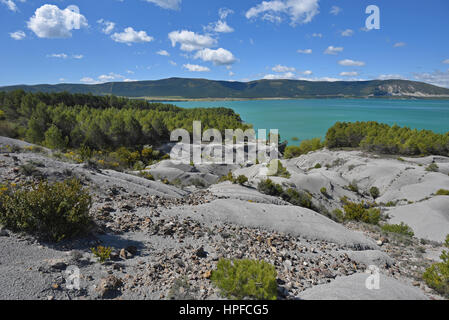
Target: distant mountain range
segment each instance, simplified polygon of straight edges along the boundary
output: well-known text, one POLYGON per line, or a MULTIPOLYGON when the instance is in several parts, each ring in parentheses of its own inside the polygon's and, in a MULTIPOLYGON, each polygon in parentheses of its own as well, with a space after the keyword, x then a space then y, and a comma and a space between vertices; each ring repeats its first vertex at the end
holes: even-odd
POLYGON ((405 80, 342 81, 332 82, 307 81, 299 80, 260 80, 247 82, 217 81, 204 79, 170 78, 161 80, 128 82, 115 82, 87 85, 88 84, 23 85, 0 87, 0 91, 10 91, 20 89, 30 92, 62 92, 66 91, 72 93, 91 93, 95 95, 108 95, 112 94, 117 96, 147 98, 156 100, 199 99, 250 99, 303 98, 386 97, 444 98, 449 98, 449 89, 439 87, 425 83, 405 80))

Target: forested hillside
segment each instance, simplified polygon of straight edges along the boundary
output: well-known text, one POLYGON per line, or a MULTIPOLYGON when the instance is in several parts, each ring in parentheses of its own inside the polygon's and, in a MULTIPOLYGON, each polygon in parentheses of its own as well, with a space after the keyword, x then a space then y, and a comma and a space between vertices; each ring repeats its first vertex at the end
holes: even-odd
POLYGON ((36 85, 32 86, 21 85, 5 87, 0 87, 0 91, 12 91, 20 89, 30 92, 50 92, 91 93, 95 95, 114 95, 128 97, 137 97, 175 99, 189 99, 226 98, 243 99, 278 98, 313 98, 346 97, 434 97, 449 96, 449 89, 435 86, 426 83, 403 80, 344 81, 329 82, 319 81, 289 80, 260 80, 248 82, 226 81, 216 81, 203 79, 170 78, 153 81, 115 82, 91 85, 81 84, 36 85))

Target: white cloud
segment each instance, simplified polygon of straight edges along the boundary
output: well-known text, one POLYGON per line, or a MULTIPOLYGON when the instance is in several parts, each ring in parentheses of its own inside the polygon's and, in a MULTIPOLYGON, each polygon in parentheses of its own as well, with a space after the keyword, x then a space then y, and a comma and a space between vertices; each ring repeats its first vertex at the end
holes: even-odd
POLYGON ((234 32, 234 29, 228 25, 226 21, 221 20, 217 21, 217 22, 209 24, 210 25, 206 27, 206 30, 211 31, 213 31, 219 33, 229 33, 234 32))
POLYGON ((202 59, 203 61, 212 62, 216 65, 228 65, 232 64, 236 62, 236 59, 233 54, 229 51, 225 49, 221 48, 215 50, 207 48, 204 49, 199 51, 195 54, 195 59, 202 59))
POLYGON ((358 76, 359 74, 360 73, 354 71, 352 72, 342 72, 338 75, 347 77, 352 76, 358 76))
POLYGON ((344 48, 342 47, 338 47, 330 46, 323 52, 326 54, 332 55, 336 55, 344 50, 344 48))
POLYGON ((10 37, 15 40, 21 40, 25 38, 26 36, 26 34, 22 31, 21 30, 14 32, 10 33, 10 37))
POLYGON ((177 66, 177 63, 171 60, 168 62, 173 66, 177 66))
POLYGON ((221 20, 223 20, 227 18, 227 16, 234 13, 234 11, 230 9, 226 8, 220 8, 219 11, 219 16, 221 20))
POLYGON ((341 34, 342 36, 347 37, 351 37, 354 33, 355 32, 351 29, 347 29, 341 32, 341 34))
POLYGON ((68 38, 72 36, 72 30, 76 30, 88 26, 87 20, 79 11, 78 7, 74 6, 70 6, 63 10, 54 5, 45 4, 36 10, 34 14, 27 23, 29 29, 33 31, 39 38, 68 38))
POLYGON ((159 50, 156 54, 163 56, 170 56, 170 54, 165 50, 159 50))
POLYGON ((449 70, 445 71, 440 71, 439 70, 429 73, 414 73, 414 78, 419 81, 425 82, 438 86, 449 88, 449 70))
POLYGON ((171 41, 173 47, 175 47, 178 42, 181 46, 181 50, 190 52, 196 50, 200 50, 205 48, 209 48, 215 45, 217 41, 211 37, 207 35, 200 35, 191 31, 184 30, 180 31, 174 31, 169 33, 168 36, 171 41))
POLYGON ((306 49, 302 50, 301 49, 297 50, 298 53, 307 54, 312 54, 312 49, 306 49))
POLYGON ((144 31, 135 31, 132 27, 128 27, 121 33, 115 33, 110 37, 115 41, 121 43, 125 43, 129 45, 133 43, 137 43, 150 42, 154 40, 154 38, 150 36, 144 31))
POLYGON ((64 53, 59 53, 61 54, 51 54, 47 55, 48 58, 52 58, 67 59, 68 57, 68 55, 64 53))
POLYGON ((82 82, 88 84, 98 84, 99 82, 90 77, 83 77, 83 78, 79 80, 82 82))
POLYGON ((331 7, 330 13, 336 16, 337 15, 342 12, 342 8, 341 8, 337 6, 332 6, 332 9, 331 7))
POLYGON ((305 70, 307 71, 303 71, 302 74, 308 76, 313 74, 314 73, 310 70, 305 70))
POLYGON ((297 70, 293 67, 284 66, 280 65, 276 65, 276 66, 272 68, 272 71, 279 73, 294 72, 297 70))
POLYGON ((148 2, 153 3, 161 7, 161 8, 175 10, 179 10, 182 0, 145 0, 148 2))
POLYGON ((192 72, 207 72, 211 70, 207 67, 201 66, 200 65, 184 64, 183 67, 189 71, 192 72))
POLYGON ((350 59, 346 59, 338 62, 340 65, 345 66, 365 66, 365 62, 359 61, 355 61, 350 59))
POLYGON ((285 72, 287 73, 279 74, 268 74, 263 77, 263 79, 269 80, 286 79, 295 79, 295 74, 292 72, 285 72))
MULTIPOLYGON (((16 4, 13 0, 0 0, 0 4, 1 3, 7 6, 8 9, 14 12, 17 12, 18 10, 18 8, 16 4)), ((25 0, 18 0, 21 2, 25 2, 25 0)))
POLYGON ((444 64, 449 64, 449 59, 446 59, 441 62, 444 64))
POLYGON ((84 55, 80 54, 78 54, 70 56, 68 54, 64 53, 60 53, 58 54, 49 54, 48 53, 47 58, 49 58, 66 59, 71 58, 79 60, 84 58, 84 55))
POLYGON ((398 47, 402 47, 406 46, 406 43, 405 42, 398 42, 394 44, 395 49, 396 48, 398 47))
POLYGON ((307 23, 311 22, 314 16, 319 13, 319 9, 318 0, 273 0, 269 1, 264 1, 257 5, 249 9, 246 13, 246 19, 254 19, 261 15, 263 20, 268 20, 274 22, 281 22, 284 16, 288 16, 292 25, 307 23))
POLYGON ((103 28, 102 27, 102 32, 106 34, 110 34, 115 28, 115 23, 110 21, 107 21, 103 19, 101 19, 96 22, 100 24, 101 24, 103 28))
POLYGON ((403 79, 405 78, 401 75, 397 74, 382 74, 378 76, 377 79, 381 80, 398 79, 403 79))
POLYGON ((312 37, 316 37, 321 38, 324 36, 320 33, 314 33, 313 32, 312 37))

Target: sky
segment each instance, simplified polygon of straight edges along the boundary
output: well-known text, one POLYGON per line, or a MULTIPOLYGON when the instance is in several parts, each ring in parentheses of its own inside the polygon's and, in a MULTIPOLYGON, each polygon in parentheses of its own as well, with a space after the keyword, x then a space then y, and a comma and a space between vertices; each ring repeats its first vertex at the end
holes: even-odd
POLYGON ((295 79, 336 81, 341 80, 402 79, 421 81, 449 88, 449 1, 445 0, 356 0, 129 0, 44 0, 0 0, 0 85, 74 83, 92 84, 115 81, 153 80, 174 77, 203 78, 218 80, 245 81, 260 79, 295 79), (379 9, 379 29, 367 29, 366 21, 373 12, 366 10, 372 4, 379 9))

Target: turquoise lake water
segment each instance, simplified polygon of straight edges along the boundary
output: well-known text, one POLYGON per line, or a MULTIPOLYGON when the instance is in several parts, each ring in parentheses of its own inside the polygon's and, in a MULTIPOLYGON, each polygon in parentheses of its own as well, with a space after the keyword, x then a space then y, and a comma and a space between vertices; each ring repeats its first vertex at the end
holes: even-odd
POLYGON ((292 143, 292 138, 297 137, 301 140, 316 137, 324 137, 328 128, 338 121, 375 121, 392 125, 406 126, 419 129, 428 129, 440 133, 445 133, 449 131, 449 100, 399 100, 377 99, 309 99, 305 100, 262 100, 240 101, 177 102, 172 103, 184 108, 205 107, 225 107, 230 108, 240 115, 243 121, 253 124, 256 129, 278 129, 282 139, 292 143))

